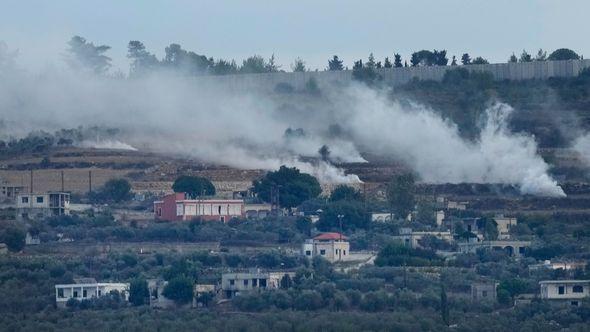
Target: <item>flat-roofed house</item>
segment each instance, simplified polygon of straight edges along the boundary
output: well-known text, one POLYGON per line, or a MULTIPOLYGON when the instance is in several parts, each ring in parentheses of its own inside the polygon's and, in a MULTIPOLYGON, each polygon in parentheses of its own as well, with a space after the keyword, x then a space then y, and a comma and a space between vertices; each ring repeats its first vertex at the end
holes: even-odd
POLYGON ((265 272, 258 269, 254 269, 248 272, 242 272, 222 273, 222 279, 221 288, 226 298, 231 298, 237 295, 241 292, 248 291, 272 289, 277 289, 281 287, 281 280, 287 275, 291 278, 295 277, 295 272, 277 271, 273 271, 265 272))
POLYGON ((554 300, 567 300, 573 305, 579 305, 579 300, 590 296, 590 280, 546 280, 539 282, 540 288, 540 295, 541 299, 554 300))
POLYGON ((54 216, 65 215, 70 215, 70 193, 64 192, 47 192, 45 193, 21 193, 17 195, 17 220, 42 219, 54 216))
POLYGON ((55 297, 57 307, 65 307, 67 302, 71 299, 77 300, 79 301, 102 297, 114 291, 118 292, 127 302, 128 300, 130 283, 99 283, 93 278, 75 278, 73 284, 59 284, 55 285, 55 297))
POLYGON ((162 200, 154 201, 154 210, 155 218, 159 220, 174 221, 189 221, 195 219, 199 219, 207 221, 216 221, 227 222, 233 218, 243 218, 245 214, 244 204, 244 200, 206 199, 192 199, 185 193, 176 193, 164 196, 162 200))

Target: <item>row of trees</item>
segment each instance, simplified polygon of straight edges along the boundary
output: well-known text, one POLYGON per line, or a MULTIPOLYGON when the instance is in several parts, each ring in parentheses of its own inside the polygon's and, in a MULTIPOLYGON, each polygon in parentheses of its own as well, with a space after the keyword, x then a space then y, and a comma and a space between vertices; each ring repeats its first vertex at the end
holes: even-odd
MULTIPOLYGON (((278 72, 283 70, 276 63, 276 59, 273 54, 268 60, 258 55, 250 56, 239 65, 233 60, 217 59, 186 50, 179 44, 173 43, 165 48, 165 56, 159 60, 156 55, 147 50, 145 46, 141 41, 133 40, 128 43, 128 50, 127 57, 131 60, 130 71, 130 76, 140 76, 155 70, 161 70, 179 72, 190 76, 201 75, 218 75, 278 72)), ((107 45, 96 45, 80 36, 74 36, 68 43, 68 54, 66 61, 73 68, 79 70, 88 70, 97 74, 105 74, 111 66, 111 58, 105 54, 112 48, 107 45)), ((411 54, 410 61, 410 66, 446 66, 449 62, 446 50, 421 50, 411 54)), ((569 49, 561 48, 548 55, 540 49, 535 59, 524 50, 519 59, 513 53, 508 62, 526 62, 535 61, 581 59, 577 53, 569 49)), ((409 66, 407 61, 402 62, 401 54, 395 53, 392 60, 388 56, 382 62, 376 60, 371 53, 368 60, 363 66, 361 59, 354 62, 354 68, 365 67, 370 69, 409 66)), ((337 71, 346 69, 342 60, 335 54, 328 62, 327 71, 337 71)), ((463 65, 489 63, 486 59, 479 57, 472 59, 468 53, 464 53, 460 58, 463 65)), ((291 67, 292 72, 304 72, 308 70, 305 63, 301 58, 296 58, 291 67)), ((457 65, 457 59, 453 56, 450 65, 457 65)))

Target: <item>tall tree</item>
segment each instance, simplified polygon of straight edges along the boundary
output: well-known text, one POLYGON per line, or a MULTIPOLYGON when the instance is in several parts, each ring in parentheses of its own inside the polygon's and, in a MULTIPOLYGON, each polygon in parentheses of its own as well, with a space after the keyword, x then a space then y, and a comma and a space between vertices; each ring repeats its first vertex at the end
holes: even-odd
POLYGON ((542 49, 539 49, 536 56, 535 57, 535 61, 546 61, 547 59, 547 52, 542 49))
POLYGON ((209 59, 203 55, 199 55, 191 51, 184 50, 180 45, 174 43, 165 48, 165 57, 162 63, 165 68, 171 69, 181 73, 184 73, 190 75, 201 75, 210 71, 214 64, 213 59, 209 59))
POLYGON ((130 71, 130 76, 141 76, 159 67, 159 62, 156 56, 147 51, 143 43, 139 41, 130 41, 128 45, 128 52, 127 57, 131 60, 130 71))
POLYGON ((508 63, 517 63, 518 61, 518 59, 514 53, 510 56, 510 57, 508 61, 508 63))
POLYGON ((70 55, 68 59, 68 64, 75 69, 88 69, 97 74, 103 74, 111 67, 111 58, 104 54, 112 47, 105 45, 95 45, 91 42, 88 42, 85 38, 78 36, 74 36, 68 43, 69 46, 68 51, 70 55))
POLYGON ((194 176, 181 176, 177 178, 173 184, 172 188, 175 192, 179 193, 183 192, 194 198, 201 196, 212 196, 216 193, 214 185, 207 178, 194 176))
POLYGON ((300 58, 296 58, 294 62, 291 66, 292 71, 295 72, 305 72, 306 70, 305 62, 300 58))
POLYGON ((449 319, 450 321, 449 308, 446 290, 444 285, 442 285, 441 288, 441 296, 440 294, 441 300, 441 307, 440 305, 441 311, 441 317, 445 325, 449 326, 450 324, 449 319))
POLYGON ((461 58, 461 61, 463 65, 467 65, 471 64, 471 59, 468 53, 464 53, 461 58))
POLYGON ((148 304, 150 295, 148 289, 148 285, 145 279, 141 278, 136 278, 131 281, 130 285, 129 294, 129 300, 134 306, 138 306, 148 304))
MULTIPOLYGON (((416 52, 412 53, 412 55, 410 61, 412 66, 431 66, 435 64, 436 64, 438 52, 436 54, 428 50, 423 50, 416 52)), ((445 59, 446 57, 446 50, 444 53, 445 59)), ((441 61, 442 63, 442 58, 441 61)), ((446 66, 446 61, 445 64, 446 66)))
MULTIPOLYGON (((401 55, 396 53, 395 55, 394 53, 394 66, 397 68, 403 67, 401 59, 401 55)), ((406 66, 407 68, 407 64, 406 62, 406 66)))
POLYGON ((184 304, 188 303, 192 300, 193 296, 193 282, 190 278, 183 276, 179 276, 170 280, 163 290, 163 295, 168 298, 174 301, 178 304, 184 304))
POLYGON ((276 59, 274 54, 272 54, 268 61, 266 65, 266 71, 269 72, 276 72, 279 70, 279 66, 276 63, 276 59))
POLYGON ((339 59, 340 58, 336 55, 334 55, 332 59, 328 61, 328 69, 331 71, 339 71, 343 70, 343 61, 339 59))
POLYGON ((397 219, 405 219, 414 208, 415 203, 415 199, 414 195, 415 191, 415 181, 414 176, 410 173, 406 174, 398 175, 392 178, 387 187, 387 197, 390 209, 397 219))
POLYGON ((531 55, 526 52, 526 50, 523 50, 518 61, 522 63, 527 62, 532 62, 533 60, 531 55))
POLYGON ((451 67, 452 66, 456 66, 457 64, 456 58, 454 54, 452 57, 451 67))
POLYGON ((279 170, 267 173, 262 179, 253 182, 253 191, 262 199, 267 202, 271 202, 271 192, 276 189, 278 192, 279 205, 286 208, 291 208, 297 206, 306 200, 317 197, 321 192, 321 188, 319 183, 316 178, 308 174, 302 173, 296 168, 289 168, 285 166, 281 166, 279 170))
POLYGON ((390 61, 388 57, 387 56, 384 60, 384 64, 383 67, 386 68, 392 68, 393 66, 393 65, 390 61))
POLYGON ((448 59, 446 55, 447 51, 446 50, 442 50, 440 51, 434 50, 432 54, 433 60, 434 61, 432 61, 434 65, 442 66, 446 66, 448 63, 448 59))
POLYGON ((375 68, 376 66, 375 59, 373 53, 370 53, 368 59, 368 60, 365 65, 365 67, 370 68, 375 68))

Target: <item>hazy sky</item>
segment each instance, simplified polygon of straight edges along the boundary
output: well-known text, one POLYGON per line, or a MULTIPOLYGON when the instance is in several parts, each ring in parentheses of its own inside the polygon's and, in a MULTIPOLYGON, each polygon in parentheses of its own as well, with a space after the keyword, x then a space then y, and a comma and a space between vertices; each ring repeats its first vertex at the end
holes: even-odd
POLYGON ((160 57, 164 52, 164 47, 173 42, 179 43, 186 49, 209 56, 234 59, 240 63, 243 58, 256 53, 268 58, 273 52, 283 69, 290 70, 290 65, 297 56, 303 58, 309 67, 322 69, 326 67, 328 58, 337 53, 349 67, 355 59, 364 58, 372 51, 379 60, 398 51, 406 60, 412 52, 421 49, 447 49, 450 56, 469 52, 473 57, 481 55, 492 62, 504 62, 514 51, 518 56, 523 48, 534 54, 540 47, 549 51, 562 47, 569 47, 581 54, 590 54, 590 27, 587 23, 587 15, 590 11, 590 0, 565 1, 559 0, 496 0, 492 1, 464 0, 351 1, 319 0, 276 1, 246 0, 242 1, 156 0, 0 0, 0 40, 4 40, 12 49, 20 49, 19 63, 38 66, 61 61, 67 41, 73 35, 78 34, 96 43, 109 45, 114 67, 127 72, 126 46, 129 40, 139 40, 160 57))

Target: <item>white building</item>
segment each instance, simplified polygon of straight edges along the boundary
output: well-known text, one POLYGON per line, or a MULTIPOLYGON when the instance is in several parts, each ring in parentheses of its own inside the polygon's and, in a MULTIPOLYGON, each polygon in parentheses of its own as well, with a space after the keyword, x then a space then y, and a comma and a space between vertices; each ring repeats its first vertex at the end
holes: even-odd
POLYGON ((505 217, 501 215, 499 216, 494 217, 494 221, 495 221, 497 225, 498 235, 498 240, 505 240, 510 239, 510 234, 511 228, 516 226, 517 224, 517 220, 518 219, 514 218, 505 217))
POLYGON ((281 282, 285 275, 287 275, 291 278, 295 277, 295 272, 286 272, 282 271, 270 272, 263 272, 258 269, 255 269, 249 272, 223 273, 222 278, 221 288, 225 297, 230 298, 237 295, 241 292, 246 291, 269 289, 276 289, 280 288, 281 282))
POLYGON ((547 280, 539 282, 540 288, 540 295, 542 299, 555 300, 568 300, 573 305, 579 305, 578 300, 590 296, 590 280, 547 280))
POLYGON ((55 296, 57 307, 65 307, 67 302, 71 299, 74 299, 79 301, 92 299, 107 295, 113 291, 117 291, 127 302, 129 295, 129 283, 99 283, 93 278, 81 278, 73 280, 76 282, 73 284, 59 284, 55 285, 55 296))
POLYGON ((419 243, 420 240, 427 236, 432 236, 441 240, 451 243, 453 242, 453 235, 448 231, 414 231, 410 228, 400 228, 398 235, 393 238, 401 242, 406 246, 413 248, 417 248, 421 247, 419 243))
POLYGON ((22 193, 17 195, 17 220, 38 219, 61 215, 70 215, 70 194, 65 192, 48 192, 46 193, 22 193))
POLYGON ((350 245, 347 237, 339 233, 332 233, 323 233, 311 239, 306 240, 303 244, 302 249, 302 254, 308 258, 312 258, 316 256, 322 256, 330 262, 343 261, 347 261, 350 255, 350 245))
POLYGON ((392 214, 390 213, 372 213, 371 216, 371 221, 374 222, 388 222, 392 220, 392 214))
POLYGON ((18 194, 26 191, 27 187, 20 185, 16 185, 10 184, 4 180, 0 179, 0 202, 8 201, 13 202, 14 202, 18 194))

